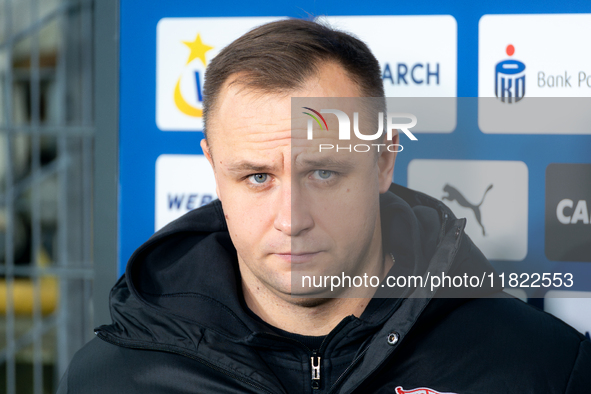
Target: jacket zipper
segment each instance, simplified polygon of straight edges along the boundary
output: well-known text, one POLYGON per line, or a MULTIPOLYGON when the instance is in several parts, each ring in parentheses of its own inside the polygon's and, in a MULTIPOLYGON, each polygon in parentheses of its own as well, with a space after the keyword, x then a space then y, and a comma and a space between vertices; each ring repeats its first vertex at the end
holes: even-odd
MULTIPOLYGON (((268 333, 264 335, 270 337, 297 344, 306 350, 311 354, 310 358, 311 376, 311 387, 314 391, 320 389, 321 377, 320 373, 321 371, 321 364, 322 358, 320 355, 320 350, 312 350, 307 346, 301 342, 294 339, 287 338, 274 334, 268 333)), ((320 347, 322 349, 325 342, 326 342, 326 337, 322 343, 320 347)))
MULTIPOLYGON (((321 363, 322 359, 321 354, 322 354, 321 350, 325 350, 325 345, 328 341, 326 340, 332 339, 341 328, 348 324, 349 320, 345 322, 344 318, 329 334, 325 337, 320 346, 318 350, 312 350, 311 359, 311 388, 314 390, 319 390, 321 387, 321 363)), ((306 348, 308 347, 302 344, 306 348)), ((311 350, 308 348, 309 352, 311 350)))
POLYGON ((184 356, 197 361, 231 378, 249 385, 268 394, 276 394, 266 388, 252 381, 244 378, 236 374, 231 373, 226 370, 207 361, 200 357, 195 356, 189 353, 173 350, 165 346, 146 346, 134 345, 124 342, 110 339, 99 331, 94 332, 100 339, 117 346, 133 349, 154 350, 163 351, 184 356))
POLYGON ((315 390, 320 389, 320 381, 321 377, 320 373, 321 369, 321 358, 318 354, 318 350, 313 350, 311 358, 311 387, 315 390))
MULTIPOLYGON (((322 342, 319 349, 316 350, 312 350, 307 346, 301 342, 290 338, 286 338, 276 334, 266 333, 260 336, 266 337, 270 337, 287 342, 295 343, 302 347, 311 353, 310 361, 311 373, 311 387, 313 390, 317 390, 321 388, 321 370, 322 354, 321 350, 324 350, 327 340, 332 339, 342 327, 344 327, 352 319, 345 318, 327 335, 322 342)), ((365 353, 363 352, 358 358, 365 353)))

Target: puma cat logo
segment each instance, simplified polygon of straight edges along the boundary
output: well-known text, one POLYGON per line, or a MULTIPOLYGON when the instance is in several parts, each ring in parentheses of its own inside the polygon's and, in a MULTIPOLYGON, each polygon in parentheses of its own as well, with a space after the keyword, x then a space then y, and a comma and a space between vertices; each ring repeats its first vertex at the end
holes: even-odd
POLYGON ((457 189, 447 183, 442 190, 447 194, 442 197, 442 200, 455 201, 463 207, 469 208, 473 211, 477 221, 480 226, 481 226, 483 235, 486 236, 484 227, 481 221, 481 216, 480 207, 482 204, 487 193, 493 188, 493 184, 490 184, 486 190, 479 204, 475 205, 470 203, 457 189))

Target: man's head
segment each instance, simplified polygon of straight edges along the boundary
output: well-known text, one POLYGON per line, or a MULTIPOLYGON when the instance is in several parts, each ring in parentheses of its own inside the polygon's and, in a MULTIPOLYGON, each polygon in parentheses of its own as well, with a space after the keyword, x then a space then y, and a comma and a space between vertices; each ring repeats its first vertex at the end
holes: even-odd
POLYGON ((204 87, 204 102, 203 109, 206 139, 210 140, 210 130, 213 124, 220 93, 229 80, 231 75, 237 77, 230 82, 243 88, 266 94, 286 94, 302 88, 310 77, 318 73, 320 66, 329 63, 334 63, 342 67, 347 75, 359 88, 361 97, 385 97, 379 64, 365 43, 346 33, 337 31, 316 22, 298 19, 289 19, 266 24, 252 30, 233 42, 221 51, 208 65, 204 87))
POLYGON ((382 263, 379 193, 386 192, 391 182, 395 154, 386 152, 377 156, 368 153, 361 156, 328 154, 320 155, 295 136, 291 121, 291 97, 384 97, 379 64, 366 45, 353 37, 310 21, 286 20, 261 26, 233 42, 211 61, 206 73, 204 113, 207 138, 202 141, 202 147, 214 170, 218 194, 223 206, 231 238, 237 250, 242 278, 247 287, 263 290, 295 303, 302 302, 290 298, 292 265, 301 267, 311 274, 371 271, 373 266, 382 263))

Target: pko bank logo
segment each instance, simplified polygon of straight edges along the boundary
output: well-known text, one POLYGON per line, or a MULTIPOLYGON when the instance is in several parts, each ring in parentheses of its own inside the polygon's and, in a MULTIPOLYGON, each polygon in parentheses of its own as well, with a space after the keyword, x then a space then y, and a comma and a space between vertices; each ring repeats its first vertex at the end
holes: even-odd
MULTIPOLYGON (((510 104, 520 101, 525 95, 525 65, 523 62, 513 59, 509 59, 497 63, 495 67, 495 96, 502 102, 510 104)), ((515 53, 515 49, 513 45, 508 45, 506 48, 506 53, 510 58, 515 53)))
POLYGON ((280 18, 246 18, 238 17, 234 18, 164 18, 159 21, 157 27, 156 102, 156 123, 159 129, 165 131, 203 131, 203 86, 206 67, 220 50, 245 33, 255 27, 276 20, 280 18))
MULTIPOLYGON (((328 124, 322 114, 332 114, 336 115, 338 122, 338 137, 339 141, 347 141, 351 140, 351 122, 349 116, 343 111, 335 109, 322 109, 318 111, 309 107, 301 107, 309 112, 304 111, 303 114, 307 115, 312 119, 308 119, 307 126, 307 140, 313 140, 314 132, 314 120, 318 125, 321 131, 329 131, 328 124)), ((392 141, 394 130, 399 130, 405 134, 410 140, 414 141, 418 140, 409 129, 417 125, 417 119, 415 115, 408 113, 388 113, 386 117, 386 127, 387 141, 392 141), (393 119, 406 119, 411 121, 406 123, 395 123, 393 119)), ((400 144, 396 144, 374 143, 375 144, 357 144, 353 145, 333 144, 319 144, 319 152, 334 150, 338 151, 359 152, 368 152, 375 147, 378 151, 387 150, 391 152, 401 152, 404 147, 400 144)), ((383 112, 378 112, 377 117, 378 128, 376 132, 367 134, 361 132, 359 124, 359 112, 353 112, 353 130, 356 137, 361 140, 366 141, 374 141, 382 137, 384 132, 384 116, 383 112)))

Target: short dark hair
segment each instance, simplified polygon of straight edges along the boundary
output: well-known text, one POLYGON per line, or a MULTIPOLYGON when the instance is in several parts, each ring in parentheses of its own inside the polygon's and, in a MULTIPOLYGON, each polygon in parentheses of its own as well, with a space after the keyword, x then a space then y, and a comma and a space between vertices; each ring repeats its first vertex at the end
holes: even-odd
POLYGON ((211 115, 222 87, 231 75, 239 73, 243 74, 239 82, 242 86, 267 93, 283 93, 295 90, 300 87, 317 72, 322 61, 332 61, 341 66, 347 73, 349 77, 359 88, 362 95, 366 97, 385 97, 379 63, 366 44, 350 34, 335 30, 328 26, 314 21, 299 19, 287 19, 269 23, 255 28, 234 41, 222 50, 208 65, 205 76, 203 113, 204 119, 204 131, 207 139, 208 119, 211 115))

